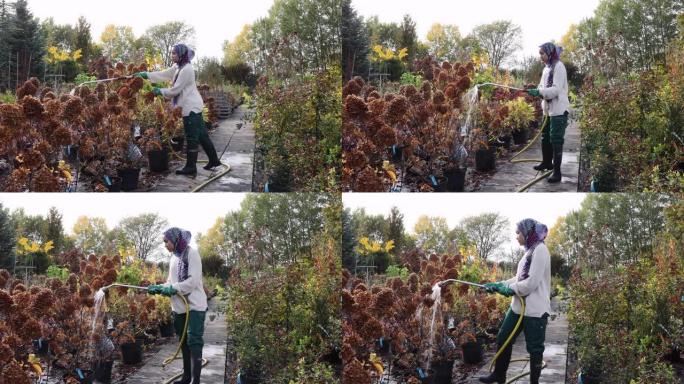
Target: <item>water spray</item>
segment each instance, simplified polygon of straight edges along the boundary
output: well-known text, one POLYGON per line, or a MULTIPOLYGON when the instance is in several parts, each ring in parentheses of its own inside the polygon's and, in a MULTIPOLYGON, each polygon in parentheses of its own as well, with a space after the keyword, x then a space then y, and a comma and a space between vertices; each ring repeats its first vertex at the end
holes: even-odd
MULTIPOLYGON (((117 287, 127 288, 148 291, 148 287, 119 283, 114 283, 99 289, 95 294, 95 316, 93 322, 93 331, 94 329, 100 307, 107 291, 112 288, 117 287)), ((176 296, 180 297, 184 302, 186 311, 185 310, 186 316, 183 331, 177 348, 174 354, 166 359, 162 363, 162 368, 164 368, 173 361, 177 359, 179 353, 180 353, 182 344, 185 342, 189 323, 189 315, 190 309, 189 304, 185 296, 181 295, 180 293, 176 293, 176 296)), ((165 382, 166 384, 171 382, 183 374, 179 373, 172 377, 165 382)), ((206 366, 208 362, 207 358, 202 358, 202 366, 206 366)))
POLYGON ((88 81, 81 83, 72 89, 69 93, 72 97, 75 93, 76 89, 83 85, 88 84, 97 84, 107 82, 111 82, 119 80, 127 80, 133 78, 133 76, 122 76, 118 77, 110 78, 99 80, 88 81))
MULTIPOLYGON (((497 351, 489 366, 489 372, 493 371, 494 365, 496 361, 512 341, 514 336, 517 332, 522 323, 525 313, 526 305, 525 298, 516 294, 516 296, 521 300, 521 313, 517 322, 513 330, 510 334, 507 339, 497 351)), ((485 285, 472 282, 454 279, 446 279, 435 284, 435 287, 443 287, 455 283, 463 284, 480 288, 487 289, 485 285)), ((506 384, 510 384, 530 374, 530 371, 526 371, 518 375, 507 381, 506 384)), ((517 359, 512 359, 511 362, 529 362, 529 358, 519 358, 517 359)), ((542 370, 547 366, 546 362, 542 361, 542 370)))

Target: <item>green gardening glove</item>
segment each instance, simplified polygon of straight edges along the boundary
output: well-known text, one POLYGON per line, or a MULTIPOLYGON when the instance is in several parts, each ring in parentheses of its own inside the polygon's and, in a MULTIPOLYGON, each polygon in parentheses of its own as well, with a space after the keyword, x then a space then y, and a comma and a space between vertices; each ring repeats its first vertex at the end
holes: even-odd
POLYGON ((484 286, 488 293, 492 293, 500 291, 499 290, 499 288, 503 286, 503 283, 501 282, 496 282, 492 283, 488 283, 484 284, 484 286))
POLYGON ((161 289, 164 287, 161 285, 149 285, 147 288, 147 290, 148 294, 152 295, 156 295, 161 294, 161 289))
POLYGON ((515 295, 515 292, 508 286, 502 284, 502 286, 498 288, 497 292, 503 295, 503 296, 510 297, 515 295))
POLYGON ((159 96, 163 96, 160 88, 156 87, 154 87, 152 91, 155 94, 153 95, 159 96))
POLYGON ((147 73, 148 72, 140 72, 136 73, 132 76, 139 77, 140 77, 144 79, 148 79, 149 77, 147 73))
POLYGON ((177 290, 170 286, 170 285, 168 286, 162 286, 160 293, 165 296, 171 297, 174 296, 177 292, 177 290))
POLYGON ((534 97, 541 97, 541 95, 538 89, 533 88, 531 89, 527 89, 526 92, 530 95, 534 97))

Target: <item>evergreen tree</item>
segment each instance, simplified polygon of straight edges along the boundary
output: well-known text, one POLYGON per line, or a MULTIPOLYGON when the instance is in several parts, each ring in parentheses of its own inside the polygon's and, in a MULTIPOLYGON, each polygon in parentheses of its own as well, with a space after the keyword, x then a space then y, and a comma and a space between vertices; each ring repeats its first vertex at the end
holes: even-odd
POLYGON ((348 81, 354 76, 358 75, 363 76, 367 75, 368 70, 369 39, 362 16, 357 15, 351 4, 351 0, 343 0, 342 7, 342 21, 341 26, 343 66, 343 78, 344 82, 348 81))
POLYGON ((8 210, 0 202, 0 267, 12 271, 14 263, 14 250, 16 242, 16 235, 8 210))
POLYGON ((43 62, 43 57, 45 53, 44 40, 40 28, 38 19, 34 17, 30 11, 26 0, 18 0, 15 4, 15 14, 13 20, 10 24, 10 29, 8 41, 9 51, 18 56, 18 78, 19 84, 32 76, 36 76, 42 74, 43 62))

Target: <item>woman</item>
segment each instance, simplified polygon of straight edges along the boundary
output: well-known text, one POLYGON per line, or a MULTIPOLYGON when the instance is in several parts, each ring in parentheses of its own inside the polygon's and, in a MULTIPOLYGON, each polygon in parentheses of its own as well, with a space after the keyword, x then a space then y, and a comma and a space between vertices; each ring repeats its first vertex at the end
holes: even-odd
POLYGON ((532 219, 525 219, 517 224, 517 240, 525 249, 525 254, 518 264, 516 277, 502 282, 484 284, 489 292, 498 292, 506 296, 514 296, 510 307, 507 312, 497 337, 499 350, 513 331, 520 315, 524 316, 520 327, 510 343, 496 360, 494 372, 488 376, 478 379, 484 383, 505 383, 507 370, 511 359, 512 346, 521 331, 525 333, 526 348, 530 356, 530 384, 538 384, 541 372, 547 321, 550 311, 550 287, 551 283, 550 262, 550 255, 544 241, 548 231, 546 226, 532 219), (525 313, 521 314, 521 297, 525 298, 525 313))
POLYGON ((530 95, 543 98, 542 105, 544 117, 542 129, 542 162, 533 168, 538 171, 553 170, 553 174, 546 180, 550 183, 557 183, 561 181, 561 165, 565 131, 567 124, 569 107, 567 74, 565 66, 560 60, 561 48, 549 42, 540 46, 539 54, 541 60, 545 65, 538 89, 531 89, 527 91, 530 95))
POLYGON ((174 227, 164 232, 164 241, 166 249, 174 255, 170 261, 168 278, 165 285, 149 285, 148 294, 160 294, 171 297, 172 309, 174 313, 174 325, 177 336, 182 337, 186 316, 185 302, 177 294, 184 296, 188 302, 190 308, 187 335, 181 347, 183 360, 183 375, 181 381, 175 381, 174 384, 199 384, 202 365, 202 357, 204 325, 207 308, 207 298, 203 288, 201 260, 198 251, 188 245, 192 234, 188 231, 174 227))
POLYGON ((173 101, 173 105, 182 108, 183 123, 187 145, 186 151, 187 157, 186 164, 182 170, 176 170, 176 174, 195 176, 197 172, 196 165, 198 154, 198 143, 202 146, 209 159, 208 164, 203 169, 209 170, 221 164, 213 144, 208 135, 202 115, 204 104, 195 82, 194 70, 190 62, 194 56, 194 51, 183 44, 176 44, 172 49, 172 61, 176 64, 167 70, 156 72, 142 72, 134 74, 155 83, 171 81, 172 88, 153 88, 155 95, 162 96, 173 101))

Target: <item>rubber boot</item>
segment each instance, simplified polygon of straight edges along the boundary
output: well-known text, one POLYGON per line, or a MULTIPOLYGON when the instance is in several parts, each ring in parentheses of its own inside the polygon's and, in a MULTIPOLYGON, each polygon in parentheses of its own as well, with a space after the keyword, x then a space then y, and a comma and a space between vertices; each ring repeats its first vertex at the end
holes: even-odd
POLYGON ((209 137, 205 135, 200 139, 200 143, 203 149, 207 155, 209 160, 208 165, 207 163, 202 169, 209 170, 222 164, 219 159, 213 143, 209 137))
POLYGON ((478 378, 481 383, 489 383, 506 384, 506 374, 508 367, 510 363, 512 352, 512 347, 510 344, 500 355, 495 362, 495 369, 490 375, 478 378))
POLYGON ((553 174, 546 180, 550 183, 556 183, 560 182, 562 177, 561 172, 561 167, 563 152, 563 144, 553 144, 553 174))
POLYGON ((186 175, 195 176, 197 173, 196 165, 198 154, 197 150, 192 152, 188 151, 187 154, 186 164, 183 169, 175 171, 177 175, 186 175))
POLYGON ((530 384, 539 384, 539 381, 541 373, 543 361, 543 356, 534 356, 530 355, 530 384))
POLYGON ((191 378, 192 380, 191 371, 191 355, 189 347, 185 344, 181 349, 182 350, 183 366, 183 374, 182 378, 178 381, 174 381, 173 384, 191 384, 191 378))
POLYGON ((542 142, 542 162, 532 168, 536 170, 541 171, 549 170, 553 169, 552 159, 553 155, 553 149, 551 143, 542 142))
POLYGON ((201 349, 198 351, 191 351, 191 363, 192 379, 191 384, 200 384, 200 379, 202 367, 202 351, 201 349))

